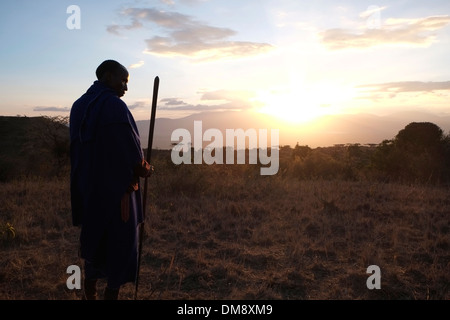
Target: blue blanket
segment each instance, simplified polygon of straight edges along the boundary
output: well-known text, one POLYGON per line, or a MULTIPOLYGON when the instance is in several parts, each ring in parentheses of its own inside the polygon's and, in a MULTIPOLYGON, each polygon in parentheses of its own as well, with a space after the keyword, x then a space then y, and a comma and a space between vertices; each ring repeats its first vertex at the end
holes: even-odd
POLYGON ((116 287, 128 282, 134 282, 136 277, 138 253, 138 227, 143 219, 141 193, 140 189, 129 194, 129 219, 125 223, 121 218, 121 200, 131 183, 135 180, 134 169, 144 158, 137 127, 132 115, 126 105, 115 92, 96 80, 91 87, 72 106, 70 117, 71 159, 71 191, 72 221, 75 226, 81 226, 80 241, 80 256, 93 265, 116 287))

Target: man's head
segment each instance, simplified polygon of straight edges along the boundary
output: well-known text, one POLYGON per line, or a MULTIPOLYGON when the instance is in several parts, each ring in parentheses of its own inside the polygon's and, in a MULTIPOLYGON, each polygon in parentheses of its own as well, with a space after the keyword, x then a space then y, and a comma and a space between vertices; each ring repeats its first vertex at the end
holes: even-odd
POLYGON ((98 80, 103 83, 107 86, 115 91, 119 97, 122 97, 128 89, 127 86, 129 74, 126 68, 115 60, 106 60, 100 64, 96 70, 96 75, 98 80))

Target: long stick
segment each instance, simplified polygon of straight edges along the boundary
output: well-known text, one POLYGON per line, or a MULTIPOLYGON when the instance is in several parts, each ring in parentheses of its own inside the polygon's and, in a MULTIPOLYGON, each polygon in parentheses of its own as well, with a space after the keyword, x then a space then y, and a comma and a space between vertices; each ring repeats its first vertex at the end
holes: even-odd
MULTIPOLYGON (((146 160, 150 165, 151 162, 151 157, 153 140, 153 136, 157 103, 158 92, 159 88, 159 78, 157 75, 154 80, 153 95, 151 110, 151 114, 149 130, 148 143, 147 151, 146 160)), ((142 248, 145 226, 147 194, 148 178, 149 177, 145 177, 144 182, 143 203, 142 207, 143 213, 143 221, 139 227, 139 244, 138 251, 139 249, 138 258, 137 273, 135 287, 135 294, 134 299, 137 299, 138 286, 139 280, 139 276, 141 260, 142 248)))

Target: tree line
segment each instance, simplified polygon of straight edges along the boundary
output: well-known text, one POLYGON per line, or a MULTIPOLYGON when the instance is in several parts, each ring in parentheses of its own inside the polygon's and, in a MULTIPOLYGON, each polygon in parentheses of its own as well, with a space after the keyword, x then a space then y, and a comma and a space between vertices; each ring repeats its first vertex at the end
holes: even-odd
POLYGON ((287 173, 302 179, 320 178, 361 179, 374 179, 388 182, 392 181, 443 184, 450 184, 450 135, 444 133, 440 127, 430 122, 412 122, 399 132, 394 138, 382 141, 379 145, 363 145, 358 144, 336 145, 332 147, 311 149, 310 147, 298 144, 293 148, 288 147, 286 151, 290 151, 290 157, 285 156, 284 165, 288 168, 287 173))
MULTIPOLYGON (((373 179, 389 182, 396 181, 412 183, 450 184, 450 135, 445 133, 438 125, 428 122, 411 122, 395 136, 378 144, 365 145, 357 144, 344 144, 327 147, 312 148, 307 145, 281 146, 279 152, 279 176, 301 179, 341 179, 350 180, 373 179)), ((0 156, 0 181, 7 181, 22 176, 58 177, 70 174, 70 150, 68 117, 39 117, 34 119, 25 117, 1 117, 4 138, 0 156)), ((157 157, 168 157, 163 163, 170 163, 170 151, 158 150, 157 157)))

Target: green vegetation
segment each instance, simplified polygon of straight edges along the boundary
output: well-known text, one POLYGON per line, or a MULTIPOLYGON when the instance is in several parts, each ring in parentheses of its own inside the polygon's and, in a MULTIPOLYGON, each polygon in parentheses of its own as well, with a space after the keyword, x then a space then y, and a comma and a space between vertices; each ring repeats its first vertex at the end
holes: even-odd
POLYGON ((4 224, 0 224, 0 240, 7 240, 14 239, 15 237, 15 227, 8 222, 4 224))

